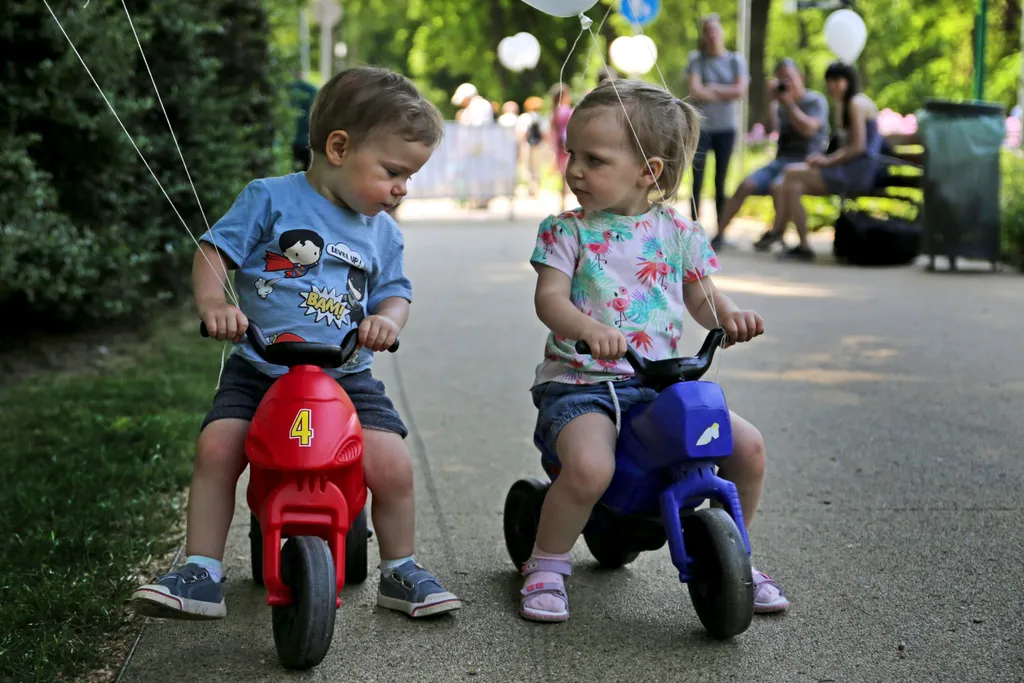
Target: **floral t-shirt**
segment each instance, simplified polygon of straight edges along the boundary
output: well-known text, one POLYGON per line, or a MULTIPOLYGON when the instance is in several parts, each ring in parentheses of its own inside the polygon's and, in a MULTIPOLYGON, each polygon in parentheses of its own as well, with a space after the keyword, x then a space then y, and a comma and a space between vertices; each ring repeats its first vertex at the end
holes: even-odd
MULTIPOLYGON (((584 214, 582 208, 549 217, 542 222, 531 262, 556 268, 572 278, 571 299, 577 309, 598 321, 621 330, 632 347, 643 356, 655 360, 681 356, 678 344, 686 311, 683 299, 683 286, 719 270, 718 260, 703 230, 668 207, 656 205, 648 212, 638 216, 622 216, 605 212, 584 214)), ((575 340, 565 339, 550 333, 546 342, 544 360, 537 368, 534 386, 550 381, 585 384, 624 379, 634 375, 627 361, 597 361, 574 351, 575 340)))

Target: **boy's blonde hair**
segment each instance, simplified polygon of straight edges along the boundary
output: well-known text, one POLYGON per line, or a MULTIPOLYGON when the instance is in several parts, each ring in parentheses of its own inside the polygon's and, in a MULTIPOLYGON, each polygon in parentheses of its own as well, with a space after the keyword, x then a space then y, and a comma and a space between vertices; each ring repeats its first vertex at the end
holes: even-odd
POLYGON ((696 108, 663 89, 645 82, 633 80, 604 81, 586 95, 574 111, 573 118, 587 116, 602 107, 612 107, 620 117, 629 143, 643 164, 650 157, 660 157, 664 165, 656 187, 652 189, 652 201, 669 201, 676 195, 686 170, 692 162, 699 142, 701 117, 696 108))
POLYGON ((409 79, 386 68, 370 66, 355 66, 336 73, 318 92, 310 110, 309 143, 314 154, 325 154, 328 136, 335 130, 345 130, 349 135, 353 145, 357 147, 374 133, 383 130, 401 135, 405 140, 422 143, 434 149, 440 142, 444 131, 444 121, 438 109, 423 96, 409 79))

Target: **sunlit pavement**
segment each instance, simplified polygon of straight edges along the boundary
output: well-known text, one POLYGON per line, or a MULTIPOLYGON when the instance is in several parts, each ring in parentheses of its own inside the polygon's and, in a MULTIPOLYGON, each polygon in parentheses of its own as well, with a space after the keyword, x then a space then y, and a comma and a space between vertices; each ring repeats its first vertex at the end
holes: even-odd
MULTIPOLYGON (((537 625, 516 617, 520 583, 503 546, 500 512, 507 489, 517 478, 542 474, 530 439, 535 413, 527 390, 541 356, 544 329, 534 316, 530 265, 537 217, 549 210, 541 203, 509 222, 502 207, 457 218, 429 218, 425 207, 401 217, 416 300, 400 353, 374 366, 414 432, 409 440, 417 475, 419 559, 466 601, 461 612, 421 623, 375 607, 376 579, 345 591, 331 651, 320 667, 304 674, 286 674, 277 663, 264 593, 248 579, 248 511, 239 506, 227 553, 229 618, 218 623, 150 622, 125 674, 126 681, 778 681, 1019 681, 1024 679, 1024 533, 1020 519, 1024 472, 1024 369, 1019 362, 1024 334, 1024 276, 977 271, 928 273, 921 267, 866 269, 781 262, 748 249, 764 226, 737 223, 737 249, 723 252, 718 286, 765 317, 766 334, 754 343, 726 351, 709 376, 720 379, 732 408, 762 428, 769 460, 764 498, 751 534, 755 564, 777 578, 793 601, 793 609, 781 617, 757 617, 748 632, 725 644, 706 638, 663 548, 614 573, 598 570, 581 542, 574 551, 576 572, 569 582, 572 619, 564 625, 537 625)), ((691 323, 682 343, 695 350, 704 334, 691 323)), ((828 235, 821 235, 815 247, 827 253, 828 235)))

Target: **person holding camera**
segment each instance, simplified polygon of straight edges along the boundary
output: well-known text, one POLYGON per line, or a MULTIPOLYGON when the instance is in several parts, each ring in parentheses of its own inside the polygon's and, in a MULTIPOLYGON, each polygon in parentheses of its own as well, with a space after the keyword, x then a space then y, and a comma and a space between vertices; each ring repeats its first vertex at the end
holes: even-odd
POLYGON ((842 196, 861 194, 871 189, 882 163, 880 155, 885 141, 878 128, 877 119, 879 112, 878 106, 859 89, 857 71, 853 65, 838 61, 832 63, 825 72, 826 85, 834 104, 835 120, 839 138, 835 151, 825 155, 818 153, 810 155, 804 163, 789 165, 784 171, 781 185, 782 205, 776 204, 776 214, 770 240, 780 239, 789 222, 794 222, 799 238, 799 244, 785 252, 784 256, 801 260, 813 260, 815 256, 808 243, 807 217, 801 202, 801 196, 836 194, 842 196))
MULTIPOLYGON (((782 205, 781 183, 783 171, 788 164, 804 162, 810 156, 824 152, 829 137, 828 104, 824 94, 806 89, 801 71, 791 58, 783 58, 776 64, 775 77, 766 84, 775 110, 775 128, 779 133, 775 159, 755 171, 746 178, 726 204, 723 213, 719 218, 718 232, 712 240, 712 246, 718 250, 722 245, 724 231, 741 207, 746 198, 752 195, 771 195, 777 213, 782 205)), ((759 251, 767 250, 776 242, 781 241, 781 236, 769 229, 754 246, 759 251)))
POLYGON ((703 118, 698 146, 692 165, 693 173, 692 195, 696 220, 699 207, 706 161, 709 153, 715 153, 715 197, 716 217, 721 221, 726 200, 725 185, 730 160, 736 140, 737 110, 739 101, 746 92, 749 84, 748 67, 742 55, 726 50, 723 29, 718 14, 710 14, 701 18, 698 49, 690 54, 687 69, 689 91, 696 101, 703 118))

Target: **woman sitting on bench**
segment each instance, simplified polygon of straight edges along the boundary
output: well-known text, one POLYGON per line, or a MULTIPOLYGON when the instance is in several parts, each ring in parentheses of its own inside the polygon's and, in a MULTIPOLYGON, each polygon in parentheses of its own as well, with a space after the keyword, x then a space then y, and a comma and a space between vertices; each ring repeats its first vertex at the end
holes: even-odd
POLYGON ((791 220, 796 226, 800 241, 798 245, 784 252, 783 256, 804 260, 814 260, 814 253, 807 243, 807 219, 801 201, 803 195, 829 195, 854 196, 869 191, 873 186, 881 163, 880 154, 884 139, 879 133, 877 125, 878 107, 868 96, 859 92, 857 72, 852 65, 836 62, 828 67, 825 76, 829 93, 835 105, 837 127, 844 138, 837 150, 827 155, 811 154, 805 162, 787 165, 783 173, 781 196, 772 230, 755 246, 764 251, 775 241, 780 241, 787 225, 791 220))

